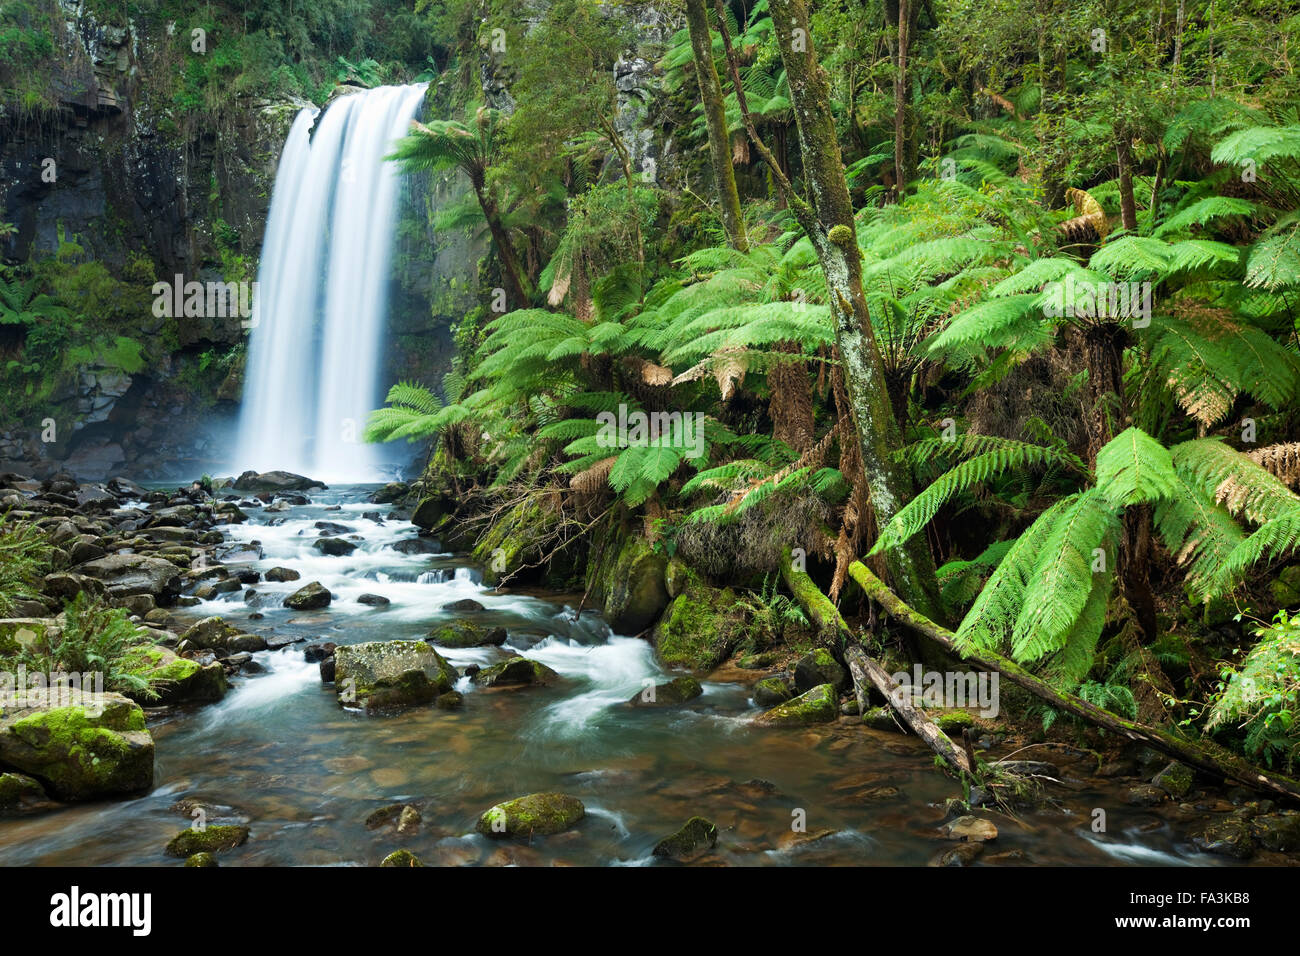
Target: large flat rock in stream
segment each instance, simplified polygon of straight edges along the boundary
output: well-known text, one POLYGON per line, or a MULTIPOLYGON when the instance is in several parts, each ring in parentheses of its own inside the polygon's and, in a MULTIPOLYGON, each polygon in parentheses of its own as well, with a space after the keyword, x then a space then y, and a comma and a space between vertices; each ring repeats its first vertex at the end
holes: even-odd
POLYGON ((79 573, 102 582, 110 596, 118 598, 142 594, 150 594, 159 605, 168 605, 180 592, 183 581, 176 565, 165 559, 136 554, 113 554, 81 565, 76 569, 79 573))
POLYGON ((324 483, 298 474, 280 470, 275 470, 261 473, 246 471, 235 480, 232 486, 235 490, 254 493, 286 491, 305 491, 311 489, 323 489, 327 487, 324 483))
POLYGON ((456 670, 424 641, 386 641, 336 647, 335 656, 335 689, 341 705, 361 707, 368 712, 390 712, 432 702, 435 698, 452 690, 457 677, 456 670))

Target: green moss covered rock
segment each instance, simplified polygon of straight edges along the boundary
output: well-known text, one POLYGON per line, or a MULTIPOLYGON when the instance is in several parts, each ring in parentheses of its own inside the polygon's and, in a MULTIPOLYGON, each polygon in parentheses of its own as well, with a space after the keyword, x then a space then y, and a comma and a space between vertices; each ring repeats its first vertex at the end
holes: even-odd
POLYGON ((576 582, 572 555, 565 551, 553 554, 547 542, 563 515, 540 497, 529 497, 506 510, 474 545, 471 551, 472 558, 482 566, 485 583, 496 584, 509 574, 513 583, 532 581, 562 588, 576 582))
POLYGON ((218 662, 202 665, 195 661, 180 657, 168 648, 152 645, 133 650, 123 665, 133 673, 148 680, 156 697, 150 698, 144 691, 130 691, 126 695, 141 703, 209 702, 223 699, 228 687, 224 669, 218 662))
POLYGON ((794 726, 830 722, 838 718, 838 701, 834 687, 829 684, 823 684, 810 690, 802 695, 767 711, 757 718, 755 722, 765 726, 794 726))
POLYGON ((380 867, 403 867, 408 868, 425 866, 422 862, 416 855, 405 849, 400 849, 390 854, 381 861, 380 867))
POLYGON ((335 690, 341 705, 361 707, 368 712, 391 712, 434 701, 440 695, 452 691, 457 671, 424 641, 388 641, 336 647, 335 656, 335 690))
POLYGON ((661 840, 653 849, 652 855, 681 862, 689 862, 700 857, 716 846, 718 833, 717 828, 713 823, 702 817, 696 816, 691 818, 674 834, 661 840))
POLYGON ((180 832, 170 840, 166 846, 165 851, 168 855, 187 859, 197 853, 214 853, 244 845, 250 833, 248 826, 236 825, 209 825, 202 829, 190 828, 180 832))
POLYGON ((206 852, 198 852, 185 859, 184 867, 219 867, 217 859, 212 853, 206 852))
POLYGON ((730 588, 720 589, 698 584, 688 588, 672 600, 652 632, 652 639, 660 662, 667 667, 685 668, 698 672, 707 672, 725 660, 743 633, 743 611, 738 607, 735 593, 730 588))
POLYGON ((627 702, 631 707, 660 707, 678 705, 703 695, 703 688, 699 681, 691 677, 682 676, 663 684, 655 685, 637 693, 627 702))
POLYGON ((482 814, 475 828, 480 834, 493 837, 510 837, 555 834, 571 828, 585 816, 585 807, 576 797, 557 793, 535 793, 496 805, 482 814))
POLYGON ((534 685, 546 685, 558 680, 560 675, 544 664, 522 657, 514 657, 482 669, 471 679, 480 686, 491 687, 534 685))
POLYGON ((975 726, 975 720, 967 711, 958 709, 940 712, 932 714, 934 721, 941 731, 950 736, 961 736, 963 730, 975 726))
POLYGON ((793 679, 784 675, 774 675, 756 681, 752 688, 752 694, 754 701, 758 706, 769 707, 784 703, 794 698, 797 693, 793 679))
POLYGON ((597 598, 603 601, 603 613, 611 629, 620 634, 639 634, 655 622, 669 602, 666 577, 669 562, 666 556, 656 550, 641 536, 633 534, 627 537, 612 558, 605 556, 600 564, 589 569, 588 585, 597 598))
POLYGON ((1151 783, 1167 792, 1173 799, 1180 799, 1186 796, 1191 789, 1193 781, 1193 771, 1184 764, 1175 761, 1170 763, 1152 778, 1151 783))
POLYGON ((19 813, 51 804, 43 788, 37 780, 22 774, 14 773, 0 773, 0 814, 19 813))
POLYGON ((0 763, 40 780, 51 794, 61 800, 89 800, 144 791, 153 784, 154 742, 145 727, 143 711, 137 704, 120 694, 87 694, 76 704, 51 708, 48 701, 39 697, 24 699, 0 709, 0 763))
POLYGON ((795 686, 801 693, 824 683, 830 683, 837 690, 841 690, 849 685, 849 673, 834 657, 829 651, 823 648, 817 648, 800 658, 796 664, 794 672, 795 686))
POLYGON ((489 627, 469 620, 460 620, 445 623, 434 627, 425 638, 428 642, 445 648, 458 649, 485 646, 499 646, 505 643, 508 633, 504 627, 489 627))

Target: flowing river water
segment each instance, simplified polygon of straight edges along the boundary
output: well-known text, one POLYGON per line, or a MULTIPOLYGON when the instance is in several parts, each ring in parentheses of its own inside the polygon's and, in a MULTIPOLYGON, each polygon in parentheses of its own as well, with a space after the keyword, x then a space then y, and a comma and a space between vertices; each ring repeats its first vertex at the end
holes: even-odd
MULTIPOLYGON (((301 581, 254 584, 254 597, 237 593, 182 610, 184 623, 218 613, 244 631, 342 643, 420 638, 449 615, 441 606, 471 596, 488 608, 478 619, 509 629, 506 647, 441 652, 453 665, 486 664, 518 652, 549 665, 565 679, 555 686, 489 690, 460 681, 465 705, 450 713, 430 706, 383 718, 342 710, 299 644, 254 655, 264 672, 238 677, 221 703, 160 712, 149 721, 157 749, 154 790, 140 798, 78 806, 0 823, 0 864, 175 865, 162 850, 201 804, 210 823, 243 822, 252 830, 246 845, 221 855, 222 865, 374 865, 395 849, 408 848, 427 864, 513 864, 647 865, 656 842, 698 814, 719 826, 718 847, 706 861, 738 865, 925 864, 953 845, 938 837, 945 798, 961 795, 957 784, 935 769, 929 750, 915 738, 866 729, 855 718, 803 729, 768 729, 749 723, 758 712, 742 682, 706 679, 703 696, 677 708, 636 709, 620 706, 651 680, 668 679, 645 640, 612 634, 596 612, 573 613, 579 597, 493 591, 462 556, 400 553, 392 545, 417 533, 407 521, 365 519, 372 485, 312 493, 312 503, 278 515, 250 508, 248 523, 219 528, 231 542, 259 542, 265 554, 252 567, 288 566, 301 572, 301 581), (569 792, 584 801, 588 816, 572 831, 523 843, 491 840, 473 833, 478 815, 497 802, 536 791, 569 792), (320 520, 342 523, 364 540, 351 556, 323 556, 311 548, 320 520), (396 802, 417 805, 424 821, 414 835, 365 826, 371 812, 396 802), (298 613, 281 606, 285 595, 315 579, 335 594, 330 608, 298 613), (390 599, 386 608, 357 603, 364 592, 390 599)), ((1069 864, 1215 864, 1221 860, 1196 852, 1155 813, 1124 805, 1117 786, 1086 777, 1052 793, 1054 804, 1013 819, 996 817, 1000 835, 981 862, 1069 864), (1104 835, 1091 832, 1092 810, 1101 807, 1113 821, 1104 835)))

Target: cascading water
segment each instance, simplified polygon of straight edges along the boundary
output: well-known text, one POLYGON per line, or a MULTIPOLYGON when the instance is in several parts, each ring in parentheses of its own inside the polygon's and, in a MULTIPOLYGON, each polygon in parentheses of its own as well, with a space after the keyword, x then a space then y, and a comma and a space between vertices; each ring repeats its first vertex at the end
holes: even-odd
POLYGON ((422 101, 426 84, 378 88, 349 95, 330 104, 313 135, 318 112, 305 109, 297 116, 283 150, 276 176, 251 320, 251 332, 236 463, 240 469, 287 469, 331 482, 381 478, 378 450, 359 441, 367 415, 382 399, 378 377, 387 313, 387 281, 394 239, 400 171, 384 158, 397 138, 405 134, 422 101))

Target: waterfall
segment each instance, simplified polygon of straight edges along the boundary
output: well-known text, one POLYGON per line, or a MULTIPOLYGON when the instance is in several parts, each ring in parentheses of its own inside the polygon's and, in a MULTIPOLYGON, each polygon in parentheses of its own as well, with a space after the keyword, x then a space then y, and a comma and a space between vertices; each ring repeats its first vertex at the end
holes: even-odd
POLYGON ((381 478, 379 450, 360 441, 368 413, 383 401, 379 371, 386 324, 388 275, 394 241, 400 171, 384 158, 397 138, 404 135, 424 96, 425 84, 371 89, 339 98, 322 113, 304 108, 295 119, 281 155, 275 181, 250 322, 251 328, 236 459, 239 470, 285 469, 329 481, 363 481, 381 478))

